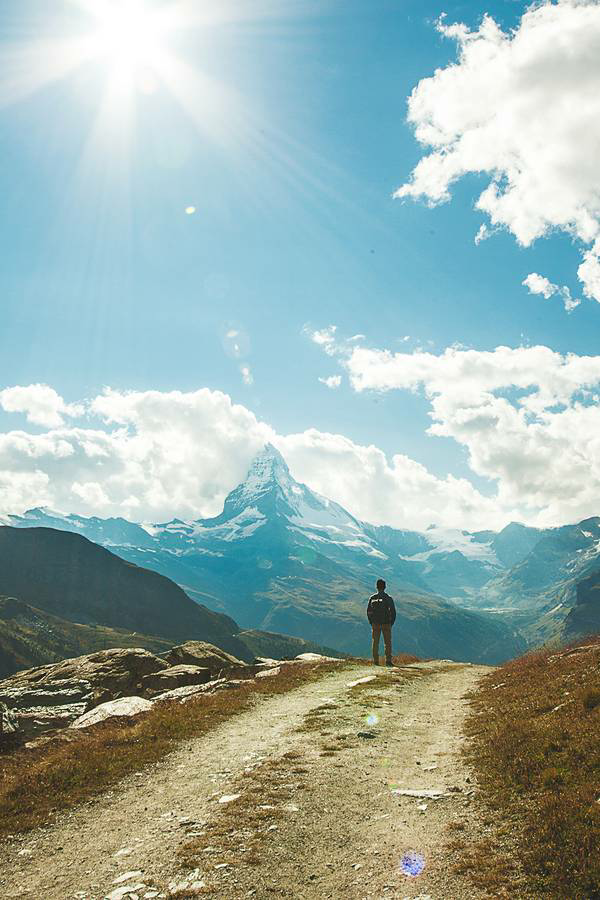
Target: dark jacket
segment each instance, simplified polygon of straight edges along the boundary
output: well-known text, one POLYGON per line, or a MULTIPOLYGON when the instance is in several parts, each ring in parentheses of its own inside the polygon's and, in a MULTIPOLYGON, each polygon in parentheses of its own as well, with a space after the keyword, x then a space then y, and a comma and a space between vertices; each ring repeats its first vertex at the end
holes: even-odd
POLYGON ((367 609, 367 617, 370 624, 386 624, 393 625, 396 618, 396 612, 393 599, 384 591, 377 593, 370 597, 367 609))

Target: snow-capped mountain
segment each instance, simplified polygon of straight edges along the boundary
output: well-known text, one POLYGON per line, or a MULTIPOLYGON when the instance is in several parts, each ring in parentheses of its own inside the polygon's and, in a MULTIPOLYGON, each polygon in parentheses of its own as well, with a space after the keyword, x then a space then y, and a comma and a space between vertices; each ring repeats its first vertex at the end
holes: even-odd
MULTIPOLYGON (((498 533, 431 528, 422 533, 372 525, 359 520, 338 504, 294 480, 282 455, 270 445, 253 460, 245 480, 226 497, 222 513, 214 518, 139 525, 120 518, 101 519, 55 513, 42 509, 31 510, 21 517, 10 517, 10 524, 25 527, 35 525, 79 532, 130 561, 157 570, 179 583, 195 599, 234 617, 243 627, 270 629, 301 636, 352 651, 364 650, 364 602, 378 577, 386 578, 390 592, 406 605, 406 634, 413 633, 414 641, 423 639, 422 619, 425 608, 431 621, 433 607, 439 631, 446 616, 474 616, 478 619, 463 623, 463 642, 483 628, 488 655, 498 641, 515 644, 514 628, 483 612, 470 612, 465 608, 522 607, 510 590, 523 591, 523 579, 513 581, 523 571, 534 585, 540 565, 548 577, 548 555, 554 559, 551 578, 569 577, 587 560, 587 569, 597 555, 600 532, 582 530, 566 558, 548 549, 565 541, 560 528, 541 531, 513 523, 498 533), (584 549, 579 546, 581 539, 590 543, 584 549)), ((434 655, 432 634, 426 646, 418 645, 419 651, 434 655)), ((535 597, 529 592, 526 606, 535 607, 535 597)), ((442 655, 453 656, 446 642, 444 649, 442 655)))

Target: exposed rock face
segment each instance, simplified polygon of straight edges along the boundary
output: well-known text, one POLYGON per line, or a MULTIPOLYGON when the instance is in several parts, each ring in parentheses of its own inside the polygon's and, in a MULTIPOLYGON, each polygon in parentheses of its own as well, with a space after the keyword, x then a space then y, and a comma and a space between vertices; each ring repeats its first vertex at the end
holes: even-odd
POLYGON ((600 632, 600 572, 595 572, 579 582, 576 589, 576 602, 565 619, 563 627, 563 635, 565 640, 571 640, 575 638, 600 632))
POLYGON ((175 665, 144 676, 141 681, 142 692, 151 694, 186 686, 207 683, 211 677, 210 669, 194 665, 175 665))
POLYGON ((90 686, 93 694, 92 705, 122 696, 131 696, 139 686, 144 676, 167 668, 167 663, 148 651, 138 648, 129 649, 110 649, 21 672, 0 683, 0 699, 7 690, 47 691, 56 691, 56 682, 84 683, 90 686))
POLYGON ((167 663, 145 650, 135 649, 111 649, 24 671, 0 682, 0 702, 18 715, 19 728, 26 737, 53 729, 65 727, 91 709, 107 701, 139 693, 142 689, 142 681, 145 676, 168 668, 167 663))
POLYGON ((217 672, 224 668, 243 665, 241 660, 212 644, 202 641, 189 641, 181 645, 174 647, 167 653, 165 658, 173 666, 182 664, 205 667, 213 673, 217 672))
POLYGON ((191 638, 208 639, 242 657, 250 658, 249 650, 236 637, 239 628, 232 619, 195 602, 169 578, 126 561, 79 535, 50 528, 16 528, 0 525, 0 594, 17 598, 34 607, 75 623, 96 624, 167 638, 173 643, 191 638))
POLYGON ((260 678, 269 677, 278 675, 281 671, 281 666, 275 666, 277 667, 264 669, 258 672, 255 677, 260 678))
POLYGON ((160 694, 152 698, 152 703, 161 702, 166 702, 176 700, 182 703, 186 702, 193 697, 202 694, 211 693, 220 688, 226 684, 226 679, 216 679, 201 685, 191 685, 179 687, 160 694))
POLYGON ((78 718, 71 724, 70 728, 84 728, 115 717, 131 717, 147 711, 152 708, 151 702, 143 698, 135 696, 131 696, 103 703, 78 718))
POLYGON ((0 702, 0 737, 3 735, 12 734, 16 732, 18 728, 18 720, 14 713, 4 704, 0 702))

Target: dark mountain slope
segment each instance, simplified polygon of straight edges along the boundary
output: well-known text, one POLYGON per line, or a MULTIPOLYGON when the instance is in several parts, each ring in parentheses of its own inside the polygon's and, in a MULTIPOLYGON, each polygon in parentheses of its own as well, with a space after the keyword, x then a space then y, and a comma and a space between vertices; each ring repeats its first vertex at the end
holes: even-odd
POLYGON ((165 652, 171 647, 172 641, 108 627, 76 624, 34 607, 14 598, 0 597, 0 678, 6 677, 20 670, 43 665, 109 648, 141 647, 157 654, 165 652))
POLYGON ((30 605, 71 621, 86 624, 101 624, 168 638, 174 642, 195 639, 207 640, 242 658, 248 658, 247 647, 234 636, 240 628, 229 617, 213 612, 191 600, 180 587, 161 575, 126 562, 109 551, 76 534, 44 528, 19 529, 6 526, 0 528, 0 594, 17 597, 30 605))
POLYGON ((578 583, 576 589, 576 600, 564 622, 562 632, 562 638, 569 641, 577 638, 600 633, 600 570, 592 574, 578 583))

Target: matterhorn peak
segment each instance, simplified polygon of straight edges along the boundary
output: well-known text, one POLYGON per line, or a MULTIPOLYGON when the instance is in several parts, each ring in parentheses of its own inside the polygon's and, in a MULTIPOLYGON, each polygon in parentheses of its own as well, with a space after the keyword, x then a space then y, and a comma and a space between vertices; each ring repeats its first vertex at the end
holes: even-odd
POLYGON ((246 484, 250 481, 256 482, 256 480, 265 481, 279 480, 283 478, 287 483, 291 478, 288 466, 280 451, 268 442, 263 449, 255 456, 250 465, 246 479, 246 484))

